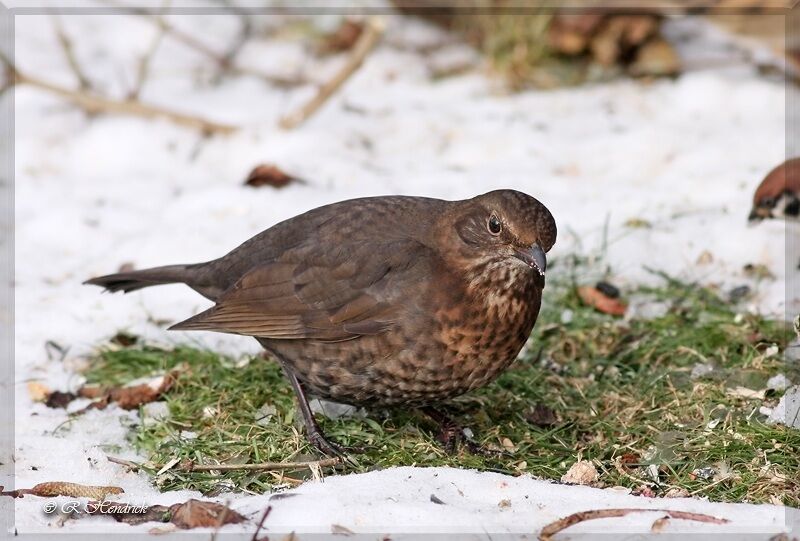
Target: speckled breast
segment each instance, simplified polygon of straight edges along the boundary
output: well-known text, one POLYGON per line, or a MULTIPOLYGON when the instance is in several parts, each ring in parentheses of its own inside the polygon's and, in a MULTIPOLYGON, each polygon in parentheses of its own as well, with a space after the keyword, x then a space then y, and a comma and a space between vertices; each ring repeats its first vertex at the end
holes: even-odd
POLYGON ((539 312, 541 297, 533 282, 524 280, 509 287, 507 276, 502 284, 484 283, 453 296, 459 302, 443 303, 415 325, 402 324, 390 331, 376 336, 365 336, 345 342, 309 344, 290 352, 285 350, 292 344, 277 344, 283 355, 291 361, 299 378, 313 394, 335 401, 360 405, 383 406, 405 405, 414 406, 436 403, 480 387, 492 381, 515 360, 530 334, 539 312))

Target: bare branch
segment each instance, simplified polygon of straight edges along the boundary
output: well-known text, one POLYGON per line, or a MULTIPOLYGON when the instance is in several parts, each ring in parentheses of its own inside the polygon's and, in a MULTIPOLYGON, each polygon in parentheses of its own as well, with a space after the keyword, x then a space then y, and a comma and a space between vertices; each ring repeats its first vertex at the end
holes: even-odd
POLYGON ((149 69, 150 63, 162 40, 166 33, 162 26, 160 27, 150 45, 145 53, 140 59, 137 68, 136 82, 128 95, 129 99, 134 99, 138 98, 149 74, 149 69))
POLYGON ((637 508, 612 508, 608 509, 593 510, 574 513, 564 518, 560 519, 545 526, 540 533, 538 538, 542 541, 550 541, 554 535, 569 527, 584 521, 606 518, 621 517, 634 512, 656 512, 663 513, 670 518, 696 521, 700 522, 718 524, 728 523, 729 520, 699 513, 661 509, 637 508))
POLYGON ((69 89, 22 73, 0 52, 0 59, 11 73, 14 84, 26 84, 58 95, 84 109, 88 113, 112 113, 150 118, 163 118, 169 120, 178 125, 197 129, 207 134, 230 134, 237 130, 236 126, 218 123, 194 116, 143 103, 132 99, 118 101, 82 91, 69 89))
MULTIPOLYGON (((236 65, 234 59, 243 45, 244 41, 239 45, 235 44, 227 53, 219 53, 191 34, 180 29, 171 24, 158 14, 143 8, 125 6, 115 0, 101 0, 107 4, 121 8, 132 14, 140 17, 158 26, 167 35, 191 49, 214 62, 222 73, 228 73, 234 75, 257 77, 270 84, 280 87, 289 87, 301 85, 307 82, 304 77, 289 77, 265 73, 259 70, 236 65)), ((247 21, 247 33, 240 34, 240 39, 244 36, 249 36, 249 21, 247 21)))
POLYGON ((361 66, 368 55, 376 45, 384 31, 384 22, 378 18, 371 18, 355 44, 346 64, 335 74, 333 78, 324 84, 313 98, 298 110, 282 118, 279 125, 285 129, 293 129, 300 125, 313 115, 361 66))
POLYGON ((81 90, 88 90, 92 88, 92 84, 83 71, 75 55, 72 41, 66 33, 57 15, 53 14, 52 19, 58 40, 70 68, 77 80, 81 90))

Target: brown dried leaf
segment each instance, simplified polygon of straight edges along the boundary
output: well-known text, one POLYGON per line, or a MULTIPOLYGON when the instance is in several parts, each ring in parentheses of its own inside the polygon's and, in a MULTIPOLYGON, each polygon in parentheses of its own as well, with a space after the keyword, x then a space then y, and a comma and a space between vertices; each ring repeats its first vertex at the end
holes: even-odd
POLYGON ((567 55, 577 55, 582 53, 605 16, 599 13, 587 13, 573 14, 561 13, 554 16, 552 21, 548 28, 548 45, 559 53, 567 55))
POLYGON ((331 524, 331 534, 351 536, 356 533, 346 527, 338 524, 331 524))
POLYGON ((651 526, 651 533, 658 533, 662 531, 666 527, 669 522, 670 518, 669 516, 665 516, 659 518, 655 520, 651 526))
POLYGON ((138 408, 141 405, 155 401, 164 393, 168 391, 174 384, 179 374, 185 371, 186 367, 177 367, 165 375, 154 378, 149 382, 133 386, 123 387, 111 389, 109 393, 111 401, 116 402, 121 408, 129 410, 138 408))
POLYGON ((274 188, 282 188, 294 182, 303 182, 302 180, 286 173, 276 166, 272 164, 260 164, 253 169, 246 180, 245 185, 255 187, 270 186, 274 188))
POLYGON ((578 294, 583 303, 594 308, 599 311, 608 314, 618 316, 624 315, 627 309, 627 304, 621 300, 611 298, 605 295, 595 287, 587 286, 578 287, 578 294))
POLYGON ((591 461, 581 460, 572 465, 568 471, 562 476, 561 481, 565 483, 584 485, 590 485, 598 480, 598 473, 594 465, 591 461))
POLYGON ((646 43, 639 48, 636 53, 636 58, 629 68, 629 72, 635 76, 669 76, 678 74, 681 67, 680 60, 672 45, 663 39, 657 38, 646 43))
POLYGON ((172 505, 169 509, 172 515, 171 522, 181 529, 190 529, 200 527, 218 527, 227 524, 231 524, 240 523, 246 520, 244 516, 224 505, 212 502, 208 502, 194 499, 191 499, 186 502, 172 505))
POLYGON ((31 381, 27 383, 27 389, 30 397, 33 402, 45 402, 51 393, 52 391, 45 385, 40 382, 36 381, 31 381))
POLYGON ((124 493, 124 491, 121 487, 111 486, 91 486, 68 482, 57 481, 40 483, 29 489, 20 489, 10 492, 3 493, 3 495, 9 495, 15 497, 22 497, 27 494, 43 497, 54 497, 59 496, 82 497, 100 500, 105 499, 108 495, 124 493))
POLYGON ((525 416, 526 420, 532 424, 539 427, 552 427, 558 423, 558 418, 554 410, 543 404, 537 403, 529 410, 525 416))
POLYGON ((322 55, 344 52, 350 50, 364 31, 364 23, 346 18, 337 29, 337 30, 323 37, 318 48, 318 53, 322 55))
POLYGON ((78 396, 70 392, 54 391, 50 393, 45 402, 46 406, 52 408, 65 408, 78 396))

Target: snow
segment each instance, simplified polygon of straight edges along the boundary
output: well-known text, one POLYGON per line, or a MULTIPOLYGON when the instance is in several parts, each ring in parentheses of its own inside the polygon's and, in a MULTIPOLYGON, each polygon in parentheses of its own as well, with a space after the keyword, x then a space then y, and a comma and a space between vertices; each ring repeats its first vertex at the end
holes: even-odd
MULTIPOLYGON (((208 306, 208 302, 184 287, 162 287, 126 295, 104 295, 80 282, 129 262, 138 267, 215 258, 272 224, 319 205, 357 196, 399 193, 461 199, 498 188, 520 189, 544 201, 556 217, 560 237, 550 256, 556 260, 578 250, 610 265, 617 285, 656 280, 643 265, 728 290, 746 283, 756 292, 747 309, 779 317, 791 315, 798 305, 795 292, 786 293, 787 273, 794 273, 795 257, 786 257, 786 226, 777 222, 745 227, 752 192, 762 176, 785 157, 786 90, 782 82, 764 77, 747 65, 693 71, 676 79, 642 83, 630 80, 580 88, 507 95, 479 71, 432 82, 427 73, 448 60, 474 57, 468 49, 449 43, 433 61, 414 49, 449 39, 430 26, 389 16, 387 37, 352 80, 304 126, 290 133, 277 128, 277 120, 313 95, 313 88, 277 89, 251 77, 230 78, 211 85, 207 61, 171 39, 163 40, 140 98, 145 101, 244 127, 232 136, 208 138, 167 122, 115 116, 88 117, 56 97, 27 86, 15 90, 15 460, 0 460, 0 485, 20 488, 55 479, 123 487, 130 503, 173 503, 200 495, 186 492, 159 493, 145 477, 106 461, 103 449, 119 445, 121 457, 136 458, 124 436, 135 415, 115 408, 90 412, 64 428, 65 413, 32 403, 24 385, 33 379, 57 390, 72 390, 82 382, 72 369, 97 343, 124 329, 162 343, 194 342, 234 354, 258 351, 254 340, 224 335, 169 333, 153 322, 178 321, 208 306), (243 188, 242 179, 259 162, 271 162, 309 182, 282 190, 243 188), (745 263, 765 264, 776 278, 758 283, 742 272, 745 263), (46 356, 45 341, 69 348, 63 360, 46 356), (625 228, 631 218, 648 220, 650 228, 625 228)), ((257 518, 267 502, 274 507, 266 532, 329 532, 333 523, 360 533, 411 534, 426 532, 532 533, 548 522, 575 511, 616 506, 657 507, 698 511, 732 519, 726 526, 672 520, 665 531, 779 533, 798 515, 781 507, 717 504, 694 499, 653 500, 605 490, 557 485, 533 479, 442 468, 398 468, 307 483, 279 500, 266 495, 226 495, 234 508, 257 518), (446 505, 430 502, 433 493, 446 505)), ((152 41, 155 28, 134 16, 85 15, 60 17, 90 78, 107 93, 120 98, 134 77, 136 62, 152 41)), ((59 84, 75 84, 54 37, 50 16, 17 15, 15 42, 18 68, 59 84)), ((307 63, 308 54, 297 41, 265 38, 261 32, 242 50, 242 60, 271 73, 304 73, 319 82, 337 68, 340 57, 307 63)), ((235 17, 169 16, 169 20, 222 48, 236 33, 235 17)), ((15 528, 23 534, 57 529, 41 511, 42 499, 28 497, 15 501, 15 528)), ((648 532, 656 513, 575 525, 573 532, 648 532)), ((59 532, 145 532, 154 525, 133 527, 103 519, 68 521, 59 532)), ((717 31, 698 31, 686 47, 704 51, 704 39, 729 40, 717 31)), ((274 24, 274 16, 256 19, 259 33, 274 24)), ((255 525, 225 527, 249 538, 255 525)), ((13 504, 0 498, 3 511, 13 504)))

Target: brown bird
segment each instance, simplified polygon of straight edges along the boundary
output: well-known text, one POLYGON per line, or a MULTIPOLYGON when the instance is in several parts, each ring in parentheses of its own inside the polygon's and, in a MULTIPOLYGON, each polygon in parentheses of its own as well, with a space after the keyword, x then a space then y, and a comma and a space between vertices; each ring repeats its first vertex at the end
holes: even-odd
POLYGON ((755 222, 770 218, 783 218, 789 220, 800 220, 800 158, 794 158, 786 161, 769 172, 757 188, 753 200, 753 204, 749 217, 750 222, 755 222))
POLYGON ((418 197, 391 196, 356 199, 320 207, 270 227, 219 259, 203 263, 167 266, 102 276, 85 282, 124 293, 157 284, 184 283, 216 303, 212 308, 173 326, 171 330, 207 330, 252 336, 279 361, 296 394, 310 441, 325 454, 341 454, 342 448, 325 438, 309 408, 306 393, 352 405, 420 407, 441 424, 440 438, 453 436, 458 426, 432 406, 489 383, 514 361, 532 331, 540 306, 546 266, 546 254, 556 241, 556 225, 550 212, 540 201, 518 191, 498 190, 468 200, 450 201, 418 197))

